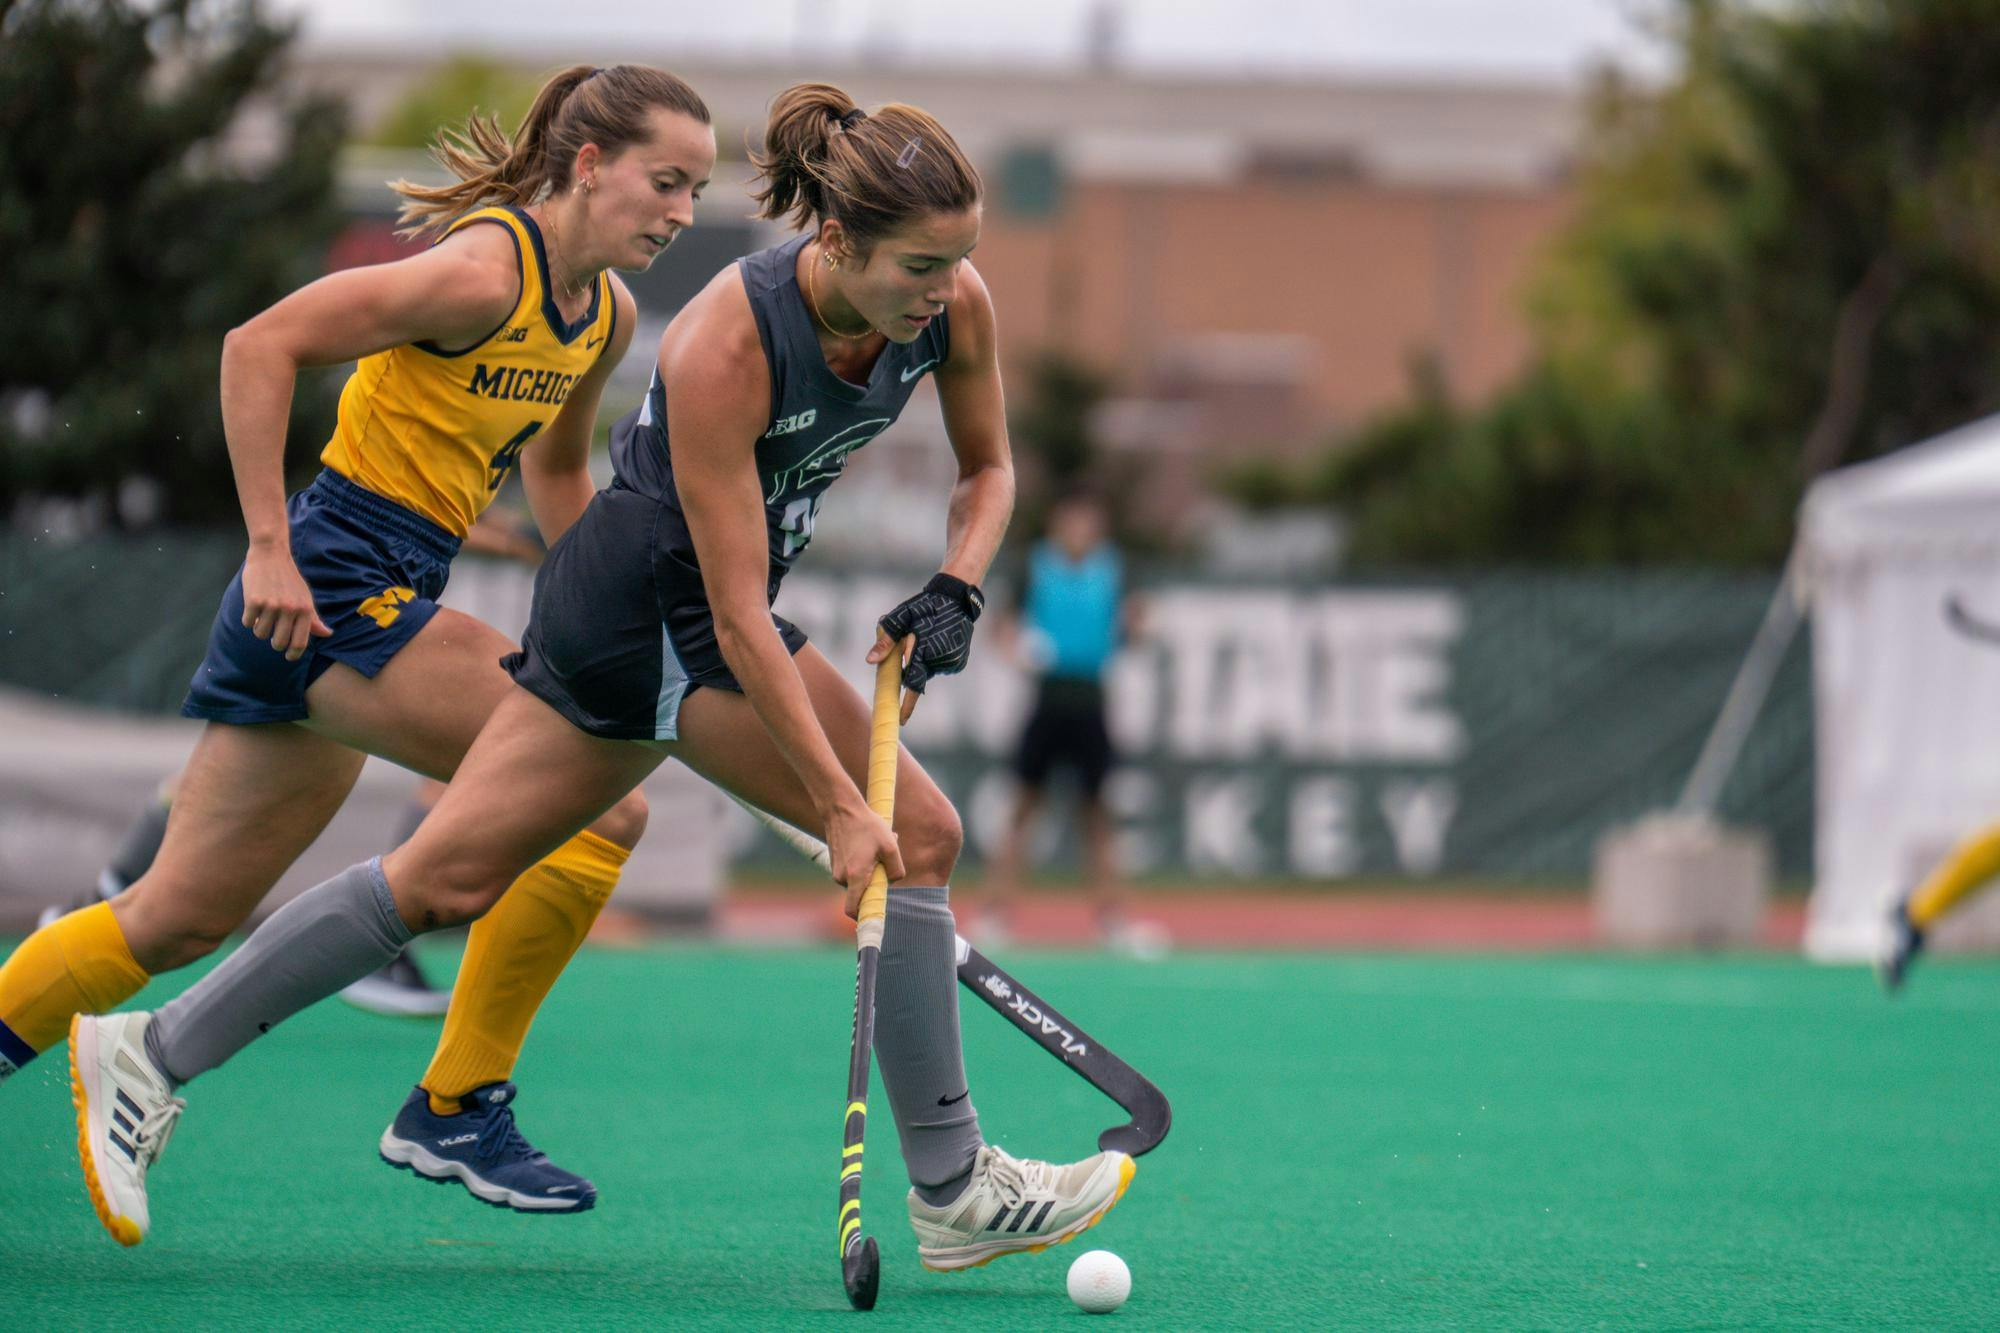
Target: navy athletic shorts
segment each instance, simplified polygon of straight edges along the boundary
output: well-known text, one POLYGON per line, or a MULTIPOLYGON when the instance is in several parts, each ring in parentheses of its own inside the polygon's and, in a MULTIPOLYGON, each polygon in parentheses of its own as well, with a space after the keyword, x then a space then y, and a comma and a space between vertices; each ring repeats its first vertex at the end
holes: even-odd
MULTIPOLYGON (((706 686, 742 692, 720 653, 700 571, 692 561, 684 524, 672 507, 616 483, 595 496, 581 517, 552 547, 537 576, 532 613, 521 651, 502 660, 513 679, 586 733, 608 739, 677 740, 680 704, 689 691, 706 686)), ((804 633, 775 613, 772 619, 788 651, 796 654, 807 641, 804 633)))
POLYGON ((241 569, 222 598, 205 656, 194 676, 181 710, 184 716, 237 724, 291 721, 307 717, 306 690, 337 661, 371 678, 433 617, 460 539, 427 519, 330 471, 323 471, 310 486, 292 496, 288 505, 292 555, 332 636, 312 638, 304 654, 294 662, 242 624, 244 601, 241 569))
POLYGON ((1015 763, 1016 774, 1026 786, 1041 788, 1057 768, 1071 769, 1084 796, 1097 796, 1113 764, 1114 754, 1108 730, 1104 692, 1099 681, 1046 676, 1041 681, 1034 707, 1023 732, 1015 763))

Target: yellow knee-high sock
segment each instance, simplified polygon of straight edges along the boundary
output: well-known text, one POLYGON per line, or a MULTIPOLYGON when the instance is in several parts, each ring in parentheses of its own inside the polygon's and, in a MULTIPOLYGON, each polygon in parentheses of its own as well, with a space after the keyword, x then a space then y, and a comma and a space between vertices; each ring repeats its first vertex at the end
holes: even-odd
POLYGON ((535 1014, 614 889, 629 851, 587 831, 576 836, 520 877, 493 908, 472 927, 437 1051, 422 1081, 436 1114, 456 1113, 463 1093, 510 1077, 535 1014))
POLYGON ((107 1012, 137 993, 150 978, 136 963, 109 903, 101 903, 69 914, 30 935, 0 967, 0 1049, 0 1056, 44 1051, 65 1038, 74 1014, 107 1012))
POLYGON ((1919 929, 1927 929, 1965 898, 2000 874, 2000 823, 1984 829, 1957 845, 1946 859, 1929 875, 1912 896, 1908 909, 1909 920, 1919 929))

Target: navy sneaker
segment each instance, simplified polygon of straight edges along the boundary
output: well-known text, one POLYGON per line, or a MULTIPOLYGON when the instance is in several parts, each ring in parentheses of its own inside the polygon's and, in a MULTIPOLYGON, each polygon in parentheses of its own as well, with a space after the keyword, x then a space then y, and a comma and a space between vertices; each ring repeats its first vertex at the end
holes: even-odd
POLYGON ((1911 966, 1925 946, 1925 933, 1909 919, 1907 900, 1896 903, 1890 918, 1888 943, 1875 962, 1878 978, 1886 991, 1893 996, 1902 989, 1911 966))
POLYGON ((383 1161, 436 1183, 461 1182, 474 1196, 495 1206, 531 1213, 576 1213, 592 1208, 597 1194, 590 1181, 555 1166, 517 1131, 511 1105, 518 1091, 512 1082, 495 1082, 464 1095, 465 1110, 450 1116, 433 1114, 426 1090, 416 1086, 379 1142, 383 1161))

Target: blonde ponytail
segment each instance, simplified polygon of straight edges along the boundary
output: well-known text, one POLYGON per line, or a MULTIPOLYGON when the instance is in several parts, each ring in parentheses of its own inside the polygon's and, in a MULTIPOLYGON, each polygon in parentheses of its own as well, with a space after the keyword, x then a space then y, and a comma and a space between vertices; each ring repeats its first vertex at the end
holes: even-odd
POLYGON ((490 204, 528 205, 567 188, 576 153, 585 143, 595 143, 607 156, 647 136, 646 113, 664 107, 708 125, 711 115, 699 95, 679 77, 649 66, 625 65, 601 68, 578 64, 556 74, 543 85, 510 142, 494 117, 472 113, 462 129, 443 130, 431 150, 434 160, 459 179, 451 185, 430 188, 399 179, 390 186, 404 199, 399 216, 399 234, 410 238, 438 230, 460 215, 490 204))

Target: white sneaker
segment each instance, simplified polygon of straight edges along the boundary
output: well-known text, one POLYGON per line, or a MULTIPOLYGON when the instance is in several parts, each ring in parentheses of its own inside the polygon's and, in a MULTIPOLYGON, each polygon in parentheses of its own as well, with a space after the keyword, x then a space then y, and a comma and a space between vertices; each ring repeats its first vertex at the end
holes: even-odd
POLYGON ((1068 1166, 1016 1158, 989 1144, 979 1149, 967 1188, 956 1200, 937 1208, 927 1204, 912 1188, 907 1200, 923 1265, 936 1272, 978 1267, 1006 1254, 1039 1251, 1067 1241, 1097 1223, 1122 1196, 1137 1171, 1134 1159, 1120 1152, 1104 1152, 1068 1166))
POLYGON ((72 1021, 69 1042, 72 1096, 77 1111, 79 1155, 91 1201, 101 1223, 120 1244, 133 1247, 145 1238, 149 1228, 146 1182, 147 1169, 158 1159, 186 1103, 172 1095, 170 1081, 149 1060, 143 1043, 151 1015, 142 1011, 101 1016, 77 1015, 72 1021))

